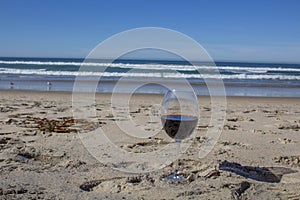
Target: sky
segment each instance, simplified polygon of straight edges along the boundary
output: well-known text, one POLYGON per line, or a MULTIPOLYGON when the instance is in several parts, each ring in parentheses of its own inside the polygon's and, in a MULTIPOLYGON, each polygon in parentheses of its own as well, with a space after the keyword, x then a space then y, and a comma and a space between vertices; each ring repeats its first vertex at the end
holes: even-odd
POLYGON ((296 0, 183 0, 112 0, 102 1, 98 0, 78 1, 25 0, 0 0, 0 57, 78 57, 83 58, 87 56, 92 49, 96 47, 99 43, 115 34, 134 28, 147 27, 161 27, 178 31, 192 38, 202 45, 215 61, 279 62, 286 63, 300 63, 300 1, 296 0))

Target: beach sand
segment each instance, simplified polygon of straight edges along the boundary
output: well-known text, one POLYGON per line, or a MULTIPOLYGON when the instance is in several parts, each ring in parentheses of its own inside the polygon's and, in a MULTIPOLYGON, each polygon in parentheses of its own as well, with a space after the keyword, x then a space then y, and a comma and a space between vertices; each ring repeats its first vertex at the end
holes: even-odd
MULTIPOLYGON (((294 98, 265 98, 243 97, 227 97, 227 104, 226 117, 221 135, 211 152, 206 157, 199 159, 197 155, 201 146, 210 140, 204 134, 209 128, 210 106, 208 97, 199 97, 199 105, 201 116, 191 147, 176 162, 156 171, 140 174, 130 174, 112 168, 94 158, 83 145, 76 130, 81 129, 87 132, 99 128, 115 133, 121 131, 113 124, 116 119, 110 112, 110 94, 97 94, 96 108, 99 121, 98 125, 81 120, 82 126, 75 128, 73 118, 71 93, 47 92, 1 91, 0 102, 0 199, 155 199, 300 199, 300 99, 294 98), (166 182, 163 178, 175 170, 176 163, 180 173, 189 179, 185 182, 179 183, 166 182)), ((159 126, 159 123, 150 123, 147 119, 153 105, 162 103, 162 95, 134 95, 132 102, 132 109, 130 113, 135 122, 146 131, 159 126)), ((137 153, 156 149, 173 141, 162 132, 157 136, 122 144, 120 148, 137 153)))

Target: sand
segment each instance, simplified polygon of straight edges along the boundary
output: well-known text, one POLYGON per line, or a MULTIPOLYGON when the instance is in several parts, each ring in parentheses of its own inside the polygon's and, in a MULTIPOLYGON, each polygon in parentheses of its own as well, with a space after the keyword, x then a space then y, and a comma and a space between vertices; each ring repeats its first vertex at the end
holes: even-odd
MULTIPOLYGON (((199 97, 201 120, 196 129, 194 137, 190 139, 192 145, 177 161, 161 169, 147 173, 133 174, 114 169, 106 163, 101 163, 90 154, 83 144, 79 134, 87 134, 100 128, 112 134, 122 134, 114 122, 121 119, 111 114, 110 95, 106 94, 97 95, 96 108, 100 123, 94 123, 84 119, 80 121, 79 126, 74 125, 72 106, 72 94, 68 93, 50 92, 1 91, 0 100, 0 199, 157 199, 300 199, 300 99, 294 98, 273 98, 227 97, 226 119, 220 137, 211 152, 205 157, 200 159, 197 155, 201 146, 208 142, 209 138, 204 134, 209 128, 210 106, 208 97, 199 97), (187 181, 179 183, 166 182, 164 178, 174 170, 178 165, 179 173, 186 177, 187 181), (79 129, 83 133, 76 133, 79 129)), ((146 131, 150 131, 155 128, 159 128, 160 123, 148 121, 149 112, 155 115, 160 115, 152 111, 153 105, 159 105, 162 100, 162 95, 135 95, 133 99, 130 114, 137 125, 146 131)), ((173 141, 162 131, 156 136, 139 140, 123 140, 118 136, 119 147, 129 152, 139 153, 156 150, 173 141)))

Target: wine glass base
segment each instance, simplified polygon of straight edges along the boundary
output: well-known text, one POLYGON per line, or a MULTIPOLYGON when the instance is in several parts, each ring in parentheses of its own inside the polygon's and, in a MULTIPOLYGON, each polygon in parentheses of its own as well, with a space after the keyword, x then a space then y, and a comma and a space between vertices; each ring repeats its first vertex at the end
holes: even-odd
POLYGON ((166 177, 165 178, 166 181, 172 181, 179 182, 186 181, 186 178, 181 175, 180 175, 176 173, 172 174, 171 174, 166 177))

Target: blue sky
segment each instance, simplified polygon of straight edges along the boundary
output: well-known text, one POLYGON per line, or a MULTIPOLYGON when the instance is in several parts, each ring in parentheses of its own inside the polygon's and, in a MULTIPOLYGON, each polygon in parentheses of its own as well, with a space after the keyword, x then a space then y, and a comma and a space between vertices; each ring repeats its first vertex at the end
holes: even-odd
POLYGON ((210 54, 216 60, 239 61, 254 61, 300 63, 300 1, 296 0, 199 0, 192 1, 140 0, 74 1, 51 1, 46 0, 42 1, 1 0, 0 13, 0 56, 51 57, 84 57, 99 43, 110 36, 129 29, 141 27, 162 27, 172 29, 184 33, 199 42, 210 54))

